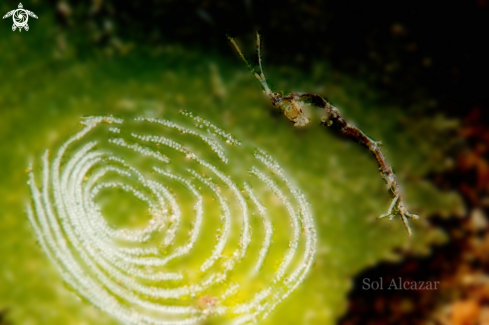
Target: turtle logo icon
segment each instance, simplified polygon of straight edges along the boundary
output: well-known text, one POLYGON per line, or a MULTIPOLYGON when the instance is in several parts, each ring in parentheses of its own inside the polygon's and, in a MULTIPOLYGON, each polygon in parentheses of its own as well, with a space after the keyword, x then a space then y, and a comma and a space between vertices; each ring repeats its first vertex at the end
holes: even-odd
POLYGON ((4 19, 11 16, 13 17, 13 21, 12 30, 14 31, 18 28, 20 33, 23 27, 27 32, 29 29, 29 27, 27 23, 28 21, 28 16, 30 16, 37 19, 38 17, 32 12, 28 10, 23 9, 23 5, 19 2, 18 9, 10 11, 2 17, 4 19))

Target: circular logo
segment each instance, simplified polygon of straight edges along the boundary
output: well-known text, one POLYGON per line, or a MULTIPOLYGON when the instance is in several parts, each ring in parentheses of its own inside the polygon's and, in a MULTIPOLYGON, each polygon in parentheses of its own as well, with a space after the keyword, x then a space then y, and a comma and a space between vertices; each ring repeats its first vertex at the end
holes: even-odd
POLYGON ((23 27, 27 24, 28 20, 28 15, 24 9, 17 9, 13 15, 13 19, 14 23, 17 27, 23 27))

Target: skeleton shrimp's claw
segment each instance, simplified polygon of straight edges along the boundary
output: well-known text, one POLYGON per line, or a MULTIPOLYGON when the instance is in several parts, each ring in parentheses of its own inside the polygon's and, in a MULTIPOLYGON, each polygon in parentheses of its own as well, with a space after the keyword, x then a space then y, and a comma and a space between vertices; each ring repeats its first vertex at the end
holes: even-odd
POLYGON ((417 220, 419 219, 419 216, 411 213, 409 212, 402 202, 399 196, 396 196, 393 200, 391 204, 387 213, 380 216, 376 219, 381 219, 387 217, 391 220, 398 215, 400 215, 404 225, 409 235, 412 233, 407 218, 411 218, 417 220))

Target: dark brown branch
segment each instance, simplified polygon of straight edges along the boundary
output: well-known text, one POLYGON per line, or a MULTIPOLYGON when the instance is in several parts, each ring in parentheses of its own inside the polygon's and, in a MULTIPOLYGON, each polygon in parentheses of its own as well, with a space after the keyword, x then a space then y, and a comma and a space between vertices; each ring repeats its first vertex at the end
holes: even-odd
POLYGON ((271 91, 266 81, 261 65, 260 42, 260 36, 257 32, 257 50, 260 66, 260 74, 256 73, 244 57, 234 40, 228 36, 232 44, 234 45, 240 56, 254 75, 256 79, 260 82, 265 92, 269 97, 273 105, 282 111, 287 118, 297 126, 303 126, 309 123, 309 120, 302 110, 302 105, 306 102, 315 107, 324 109, 326 113, 326 119, 322 121, 322 125, 330 128, 343 135, 356 141, 368 149, 373 155, 378 163, 381 176, 388 185, 391 192, 394 197, 387 213, 380 216, 379 218, 390 217, 391 221, 396 215, 400 215, 404 225, 409 235, 411 235, 411 230, 409 226, 407 218, 419 219, 419 217, 409 212, 403 202, 399 185, 397 179, 390 166, 387 162, 379 146, 380 142, 376 142, 368 137, 358 128, 349 124, 341 115, 338 109, 329 103, 319 95, 313 94, 306 94, 292 93, 285 95, 271 91))

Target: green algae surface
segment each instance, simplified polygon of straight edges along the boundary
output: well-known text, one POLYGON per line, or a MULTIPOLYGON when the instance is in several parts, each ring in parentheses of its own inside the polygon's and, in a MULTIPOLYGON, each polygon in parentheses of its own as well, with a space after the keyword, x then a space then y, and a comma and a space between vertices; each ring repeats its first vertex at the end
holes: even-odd
MULTIPOLYGON (((265 150, 279 162, 307 197, 315 222, 318 239, 315 261, 304 282, 261 323, 266 324, 332 324, 344 313, 353 275, 382 260, 398 258, 395 248, 409 249, 420 254, 428 254, 430 245, 444 241, 443 232, 428 226, 426 219, 432 214, 459 215, 463 209, 460 199, 454 193, 443 193, 422 179, 429 172, 444 168, 443 152, 451 145, 442 136, 452 125, 443 118, 422 118, 405 108, 378 104, 375 92, 366 83, 336 74, 324 63, 313 64, 311 70, 306 72, 265 62, 265 71, 277 90, 296 90, 325 94, 352 121, 374 139, 383 141, 384 152, 394 168, 405 191, 410 210, 420 215, 423 220, 412 223, 414 235, 409 239, 400 219, 376 221, 376 217, 386 212, 391 200, 377 170, 376 163, 367 150, 320 127, 317 118, 306 128, 295 128, 282 116, 273 113, 259 86, 237 57, 224 53, 212 53, 179 44, 163 45, 155 49, 136 49, 124 55, 82 55, 70 46, 62 52, 57 48, 55 28, 40 21, 27 33, 5 33, 0 42, 0 212, 0 312, 9 324, 117 324, 110 316, 81 299, 62 280, 58 272, 39 247, 25 212, 30 193, 27 183, 28 163, 39 162, 45 148, 53 148, 81 129, 79 122, 83 116, 101 115, 128 118, 137 116, 170 118, 182 110, 192 111, 241 139, 265 150)), ((210 318, 209 324, 220 322, 210 318)), ((120 207, 112 207, 116 214, 120 207)))

